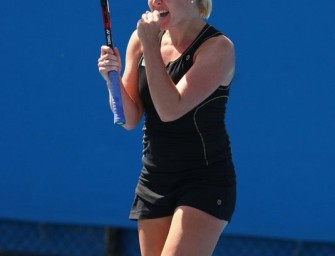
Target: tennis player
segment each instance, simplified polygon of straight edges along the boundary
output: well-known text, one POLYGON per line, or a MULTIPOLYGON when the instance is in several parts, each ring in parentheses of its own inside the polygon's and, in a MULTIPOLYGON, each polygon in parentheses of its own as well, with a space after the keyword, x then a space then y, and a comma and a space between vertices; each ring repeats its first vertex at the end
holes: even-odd
MULTIPOLYGON (((137 220, 141 253, 144 256, 207 256, 212 254, 219 238, 225 227, 231 220, 235 208, 236 194, 236 180, 229 139, 225 125, 225 111, 235 67, 234 46, 230 39, 207 22, 212 8, 212 0, 148 0, 149 11, 145 12, 137 24, 137 28, 130 38, 126 54, 125 68, 121 80, 122 95, 126 120, 125 129, 129 130, 135 128, 144 114, 142 167, 135 193, 135 197, 130 214, 130 219, 137 220)), ((108 84, 108 72, 115 69, 121 74, 121 59, 117 47, 113 50, 106 46, 102 46, 98 66, 101 74, 108 84)))

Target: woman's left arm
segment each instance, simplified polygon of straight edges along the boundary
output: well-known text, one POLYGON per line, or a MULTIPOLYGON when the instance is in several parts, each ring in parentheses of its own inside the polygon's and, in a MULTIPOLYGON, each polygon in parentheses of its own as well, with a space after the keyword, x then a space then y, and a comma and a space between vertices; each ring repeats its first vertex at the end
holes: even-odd
POLYGON ((151 96, 156 109, 162 121, 172 121, 177 119, 184 115, 213 93, 217 89, 219 85, 228 85, 233 78, 235 66, 235 56, 233 43, 226 36, 217 36, 209 39, 201 45, 195 54, 194 59, 194 63, 188 71, 180 80, 176 85, 175 85, 167 73, 160 54, 156 53, 159 49, 145 49, 143 50, 146 61, 147 75, 151 96))

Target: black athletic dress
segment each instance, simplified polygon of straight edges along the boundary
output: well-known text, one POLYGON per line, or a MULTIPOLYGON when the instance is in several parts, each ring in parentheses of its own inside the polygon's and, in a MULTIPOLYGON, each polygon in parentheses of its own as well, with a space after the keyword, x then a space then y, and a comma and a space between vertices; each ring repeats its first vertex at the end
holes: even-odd
MULTIPOLYGON (((145 62, 142 55, 139 65, 139 85, 140 95, 144 103, 145 119, 143 129, 143 166, 136 189, 136 195, 129 218, 135 220, 168 216, 172 214, 176 207, 183 205, 191 206, 206 212, 218 218, 230 221, 235 208, 236 194, 236 181, 229 140, 225 126, 225 113, 229 92, 229 86, 219 86, 215 92, 189 112, 177 120, 169 122, 162 122, 157 114, 150 95, 145 70, 145 62)), ((195 40, 178 59, 168 64, 166 68, 173 81, 177 83, 193 64, 193 56, 199 46, 207 39, 216 36, 223 34, 207 23, 195 40)), ((211 72, 209 69, 203 72, 211 72)))

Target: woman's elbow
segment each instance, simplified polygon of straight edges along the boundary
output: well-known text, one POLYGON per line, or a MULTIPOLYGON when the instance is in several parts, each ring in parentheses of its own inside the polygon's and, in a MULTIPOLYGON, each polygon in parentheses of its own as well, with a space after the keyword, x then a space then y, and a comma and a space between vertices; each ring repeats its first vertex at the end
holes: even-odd
POLYGON ((180 118, 182 116, 174 113, 168 113, 164 114, 160 113, 158 114, 161 121, 164 122, 171 122, 176 120, 180 118))
POLYGON ((136 126, 137 125, 126 123, 123 125, 122 126, 125 130, 129 131, 133 130, 136 126))

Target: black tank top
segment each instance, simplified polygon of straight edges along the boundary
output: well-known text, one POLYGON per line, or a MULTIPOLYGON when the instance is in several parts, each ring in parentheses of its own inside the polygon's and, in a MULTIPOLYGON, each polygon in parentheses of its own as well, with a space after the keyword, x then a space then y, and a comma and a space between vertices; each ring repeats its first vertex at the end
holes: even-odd
MULTIPOLYGON (((197 106, 179 119, 169 122, 162 122, 159 117, 156 111, 151 98, 148 86, 145 69, 145 62, 142 55, 139 64, 139 85, 140 95, 144 105, 145 117, 143 129, 143 155, 142 160, 143 164, 142 177, 150 178, 150 174, 169 172, 177 173, 186 170, 205 168, 211 165, 221 163, 231 159, 230 143, 225 126, 225 115, 226 105, 229 94, 229 86, 218 85, 217 90, 197 106)), ((178 59, 168 64, 166 70, 176 84, 190 68, 193 64, 193 56, 198 48, 203 42, 212 37, 222 35, 218 30, 206 23, 206 25, 193 42, 178 59)), ((210 70, 204 70, 204 72, 210 72, 210 70)))

